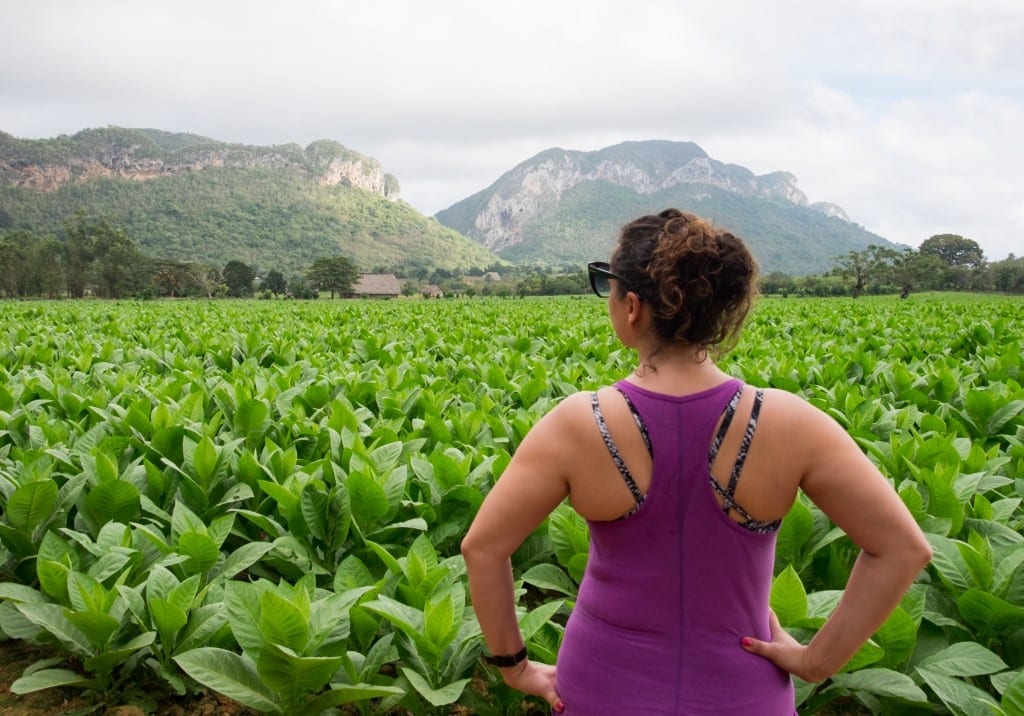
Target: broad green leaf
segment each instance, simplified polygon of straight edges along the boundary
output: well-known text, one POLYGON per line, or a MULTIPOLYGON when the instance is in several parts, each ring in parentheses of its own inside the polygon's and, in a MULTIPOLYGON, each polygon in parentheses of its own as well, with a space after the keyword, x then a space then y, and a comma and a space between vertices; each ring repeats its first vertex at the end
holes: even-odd
POLYGON ((7 600, 16 603, 47 603, 46 597, 37 590, 31 587, 12 582, 0 581, 0 600, 7 600))
POLYGON ((849 661, 842 667, 841 671, 846 672, 854 672, 871 665, 877 664, 884 657, 884 650, 872 640, 870 640, 861 646, 849 661))
POLYGON ((1007 424, 1024 411, 1024 400, 1013 400, 1001 406, 993 412, 991 417, 986 424, 985 428, 987 435, 992 436, 999 435, 1007 424))
POLYGON ((213 647, 203 647, 176 655, 173 659, 186 673, 200 683, 228 697, 260 712, 278 712, 279 708, 276 696, 265 686, 257 672, 255 664, 245 657, 236 653, 213 647))
POLYGON ((981 689, 960 679, 936 672, 929 668, 920 666, 916 669, 926 684, 930 687, 953 714, 968 716, 988 716, 992 713, 986 704, 998 705, 993 697, 981 689))
POLYGON ((1024 627, 1024 608, 1014 605, 987 592, 975 589, 971 589, 959 597, 956 602, 960 613, 967 622, 982 634, 997 634, 1010 631, 1017 628, 1024 627))
POLYGON ((770 600, 770 606, 783 626, 794 625, 807 616, 807 596, 802 583, 795 570, 790 565, 774 578, 771 589, 770 600))
POLYGON ((353 517, 361 527, 366 528, 373 526, 388 513, 389 507, 387 496, 382 487, 371 477, 364 473, 352 473, 347 477, 346 484, 350 497, 353 517))
POLYGON ((122 666, 139 651, 152 645, 157 637, 156 632, 150 631, 141 634, 122 645, 112 646, 108 649, 87 658, 83 661, 84 668, 91 673, 100 674, 110 674, 116 669, 122 666))
POLYGON ((200 485, 207 489, 211 484, 215 475, 220 452, 209 437, 204 437, 195 447, 192 453, 192 462, 194 471, 200 485))
POLYGON ((120 626, 119 620, 104 612, 94 611, 73 611, 67 610, 65 614, 67 620, 81 631, 97 651, 101 651, 107 648, 113 635, 117 632, 120 626))
POLYGON ((403 443, 399 441, 382 445, 371 451, 370 458, 379 474, 385 474, 394 469, 396 465, 401 457, 403 450, 403 443))
POLYGON ((890 669, 897 669, 911 658, 916 644, 917 634, 917 626, 911 616, 901 607, 897 607, 886 620, 878 631, 873 635, 872 640, 884 650, 884 655, 881 660, 880 665, 890 669))
POLYGON ((76 672, 65 669, 42 669, 21 677, 11 684, 10 691, 15 694, 21 695, 56 687, 73 687, 85 689, 97 689, 101 687, 98 680, 84 677, 76 672))
POLYGON ((58 498, 58 489, 56 483, 49 481, 32 482, 18 486, 9 497, 6 507, 6 518, 13 529, 29 534, 50 519, 58 498))
POLYGON ((434 707, 442 707, 456 702, 460 697, 471 679, 467 678, 461 679, 437 688, 432 687, 427 680, 415 671, 404 666, 399 669, 416 691, 434 707))
POLYGON ((980 644, 972 641, 956 643, 926 658, 918 664, 918 668, 926 668, 932 672, 946 676, 968 677, 992 674, 1008 668, 1001 658, 991 651, 980 644))
POLYGON ((164 599, 158 597, 149 601, 148 605, 153 624, 159 634, 162 645, 169 647, 175 644, 177 634, 187 623, 187 612, 179 606, 171 603, 164 599))
POLYGON ((269 424, 268 416, 269 412, 267 405, 260 400, 250 398, 242 401, 237 406, 234 417, 236 433, 248 441, 258 441, 269 424))
POLYGON ((459 627, 453 593, 448 591, 440 597, 428 599, 424 611, 424 632, 426 637, 437 646, 438 650, 443 650, 454 637, 459 627))
POLYGON ((345 656, 318 657, 312 656, 299 656, 291 650, 276 644, 268 644, 261 650, 257 663, 257 671, 264 683, 276 692, 315 693, 324 688, 341 666, 345 656))
POLYGON ((182 564, 188 574, 203 574, 210 570, 217 562, 220 557, 220 551, 217 545, 210 537, 205 534, 194 532, 186 532, 179 537, 175 551, 189 559, 182 564))
POLYGON ((925 534, 933 550, 933 557, 930 564, 938 573, 941 579, 957 592, 965 591, 971 588, 971 581, 969 571, 955 540, 932 534, 925 534))
POLYGON ((251 542, 240 547, 229 554, 224 564, 221 576, 225 579, 231 579, 258 562, 264 556, 273 549, 273 542, 251 542))
POLYGON ((329 498, 325 493, 308 484, 302 491, 299 502, 300 510, 306 527, 311 535, 317 539, 326 542, 331 516, 328 511, 329 498))
POLYGON ((187 624, 179 639, 175 653, 182 653, 186 651, 208 645, 213 636, 217 634, 228 621, 228 616, 223 603, 215 603, 202 606, 192 611, 187 624))
POLYGON ((112 479, 98 484, 91 488, 86 496, 86 507, 100 525, 110 522, 126 524, 136 519, 141 514, 141 503, 140 494, 137 487, 133 484, 124 480, 112 479))
POLYGON ((557 601, 548 602, 532 610, 520 619, 520 628, 524 639, 528 641, 534 637, 540 629, 550 622, 551 619, 565 604, 564 600, 555 600, 557 601))
POLYGON ((1024 716, 1024 671, 1018 671, 1016 674, 1003 690, 1001 704, 1007 716, 1024 716))
POLYGON ((264 643, 264 638, 260 628, 260 595, 270 587, 266 582, 251 583, 239 581, 232 581, 225 584, 224 601, 231 630, 239 646, 254 659, 264 643))
POLYGON ((65 564, 51 560, 37 560, 37 576, 42 590, 62 603, 68 603, 67 578, 71 569, 65 564))
POLYGON ((92 653, 92 647, 88 638, 75 626, 68 620, 62 607, 54 604, 28 603, 20 603, 15 606, 25 617, 48 633, 74 654, 83 657, 92 653))
POLYGON ((910 677, 905 674, 886 668, 868 668, 850 673, 838 674, 832 677, 830 688, 836 688, 850 692, 866 692, 880 696, 904 699, 913 702, 927 703, 928 698, 924 691, 917 686, 910 677))
POLYGON ((971 545, 957 541, 956 545, 971 577, 972 586, 986 590, 991 587, 993 575, 993 566, 987 558, 971 545))
POLYGON ((259 629, 266 643, 283 646, 301 654, 305 649, 310 637, 308 613, 303 613, 302 607, 275 592, 267 590, 260 595, 260 608, 259 629))
POLYGON ((796 500, 782 522, 777 534, 776 551, 776 564, 802 563, 798 556, 804 553, 813 536, 814 525, 811 510, 800 500, 796 500))
POLYGON ((577 586, 560 567, 546 563, 535 565, 527 570, 522 577, 523 581, 539 589, 558 592, 570 597, 575 597, 577 593, 577 586))
POLYGON ((108 481, 116 481, 119 477, 119 471, 116 458, 113 458, 101 449, 97 448, 92 451, 96 477, 101 484, 108 481))
POLYGON ((34 554, 36 548, 29 536, 21 532, 6 524, 0 523, 0 540, 10 551, 13 554, 20 557, 29 557, 34 554))
POLYGON ((321 713, 329 708, 371 699, 385 698, 391 696, 400 696, 406 694, 402 689, 392 686, 365 684, 357 684, 336 686, 312 699, 305 704, 306 713, 313 714, 321 713))

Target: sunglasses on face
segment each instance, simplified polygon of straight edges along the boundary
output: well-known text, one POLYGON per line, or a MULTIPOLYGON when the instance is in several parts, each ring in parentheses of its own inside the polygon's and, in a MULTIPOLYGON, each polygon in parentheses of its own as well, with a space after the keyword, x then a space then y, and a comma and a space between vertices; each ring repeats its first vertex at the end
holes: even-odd
POLYGON ((600 297, 605 298, 609 296, 611 291, 610 280, 613 278, 628 286, 628 282, 622 277, 610 270, 610 264, 606 262, 590 262, 587 267, 591 287, 595 294, 600 297))

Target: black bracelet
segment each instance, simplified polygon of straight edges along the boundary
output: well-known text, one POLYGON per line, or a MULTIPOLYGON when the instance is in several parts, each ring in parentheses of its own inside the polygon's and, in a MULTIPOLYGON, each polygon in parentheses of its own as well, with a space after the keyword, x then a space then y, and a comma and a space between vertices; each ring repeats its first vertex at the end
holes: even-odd
POLYGON ((483 658, 486 663, 494 666, 503 667, 510 667, 518 664, 527 658, 527 649, 525 645, 518 653, 511 655, 504 655, 484 656, 483 658))

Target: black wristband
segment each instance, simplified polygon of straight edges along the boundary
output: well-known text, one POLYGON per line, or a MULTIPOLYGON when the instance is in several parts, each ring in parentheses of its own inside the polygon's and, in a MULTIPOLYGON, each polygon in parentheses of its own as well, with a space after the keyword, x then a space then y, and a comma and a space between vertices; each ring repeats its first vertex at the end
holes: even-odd
POLYGON ((484 656, 483 658, 486 663, 494 666, 503 667, 510 667, 518 664, 527 658, 527 649, 525 645, 518 653, 511 655, 504 655, 484 656))

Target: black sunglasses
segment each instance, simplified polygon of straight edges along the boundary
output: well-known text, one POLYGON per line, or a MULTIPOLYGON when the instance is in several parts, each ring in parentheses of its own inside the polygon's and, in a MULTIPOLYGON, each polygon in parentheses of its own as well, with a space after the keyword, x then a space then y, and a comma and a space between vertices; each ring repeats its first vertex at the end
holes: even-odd
POLYGON ((610 264, 606 262, 597 261, 588 263, 587 267, 591 288, 597 296, 604 298, 609 297, 611 288, 609 279, 613 278, 621 282, 629 288, 629 284, 624 278, 610 270, 610 264))

